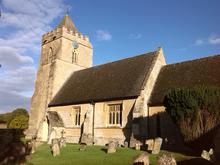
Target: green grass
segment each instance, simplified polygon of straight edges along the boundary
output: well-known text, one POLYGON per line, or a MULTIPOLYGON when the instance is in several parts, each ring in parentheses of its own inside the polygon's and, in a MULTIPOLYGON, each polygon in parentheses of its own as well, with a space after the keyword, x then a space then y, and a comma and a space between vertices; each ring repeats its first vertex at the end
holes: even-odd
MULTIPOLYGON (((100 146, 88 146, 85 151, 79 151, 79 145, 77 144, 67 144, 67 146, 61 149, 61 153, 58 157, 53 157, 50 151, 49 145, 45 144, 39 147, 38 147, 35 153, 31 155, 29 162, 35 165, 131 165, 132 163, 133 158, 144 151, 137 151, 132 149, 118 148, 117 147, 117 152, 112 154, 107 154, 105 148, 106 150, 106 147, 100 146)), ((159 155, 153 155, 149 154, 150 161, 152 165, 156 164, 156 160, 158 156, 159 155)), ((181 160, 186 159, 186 156, 180 154, 174 153, 173 152, 174 157, 178 160, 181 160)), ((169 153, 166 151, 161 151, 160 154, 167 153, 169 153)))

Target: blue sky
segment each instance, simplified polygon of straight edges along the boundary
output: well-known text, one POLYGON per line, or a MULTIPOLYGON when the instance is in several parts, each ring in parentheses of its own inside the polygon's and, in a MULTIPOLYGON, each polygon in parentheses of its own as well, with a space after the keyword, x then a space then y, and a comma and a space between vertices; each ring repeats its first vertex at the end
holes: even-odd
POLYGON ((51 30, 60 22, 64 15, 67 8, 71 8, 69 14, 80 32, 89 36, 94 48, 94 64, 96 65, 156 50, 159 46, 163 47, 167 63, 172 63, 199 58, 220 53, 220 12, 219 8, 220 4, 220 0, 165 0, 138 0, 134 1, 126 0, 74 0, 70 1, 64 0, 0 0, 0 6, 2 13, 0 20, 0 63, 3 65, 0 69, 0 79, 1 83, 0 92, 0 113, 12 110, 17 107, 24 107, 28 109, 31 95, 33 94, 34 82, 40 55, 40 44, 42 34, 51 30))

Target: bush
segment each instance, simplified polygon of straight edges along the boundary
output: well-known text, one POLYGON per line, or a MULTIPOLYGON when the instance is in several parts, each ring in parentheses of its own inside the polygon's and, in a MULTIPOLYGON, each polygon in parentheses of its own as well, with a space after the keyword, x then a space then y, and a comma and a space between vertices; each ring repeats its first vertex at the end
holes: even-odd
MULTIPOLYGON (((18 108, 14 110, 14 111, 3 114, 0 114, 0 120, 7 123, 7 127, 10 128, 9 125, 13 119, 17 117, 18 116, 22 115, 26 117, 28 120, 29 116, 28 113, 25 109, 21 108, 18 108)), ((28 124, 28 121, 27 122, 28 124)))
POLYGON ((28 127, 28 117, 24 115, 18 115, 20 116, 16 116, 13 120, 12 119, 8 126, 8 128, 21 129, 27 129, 28 127))
POLYGON ((196 139, 209 131, 219 124, 220 124, 220 88, 216 87, 199 86, 192 88, 188 89, 184 88, 173 89, 169 91, 169 93, 165 96, 164 103, 166 110, 174 121, 179 127, 185 141, 191 141, 196 139))

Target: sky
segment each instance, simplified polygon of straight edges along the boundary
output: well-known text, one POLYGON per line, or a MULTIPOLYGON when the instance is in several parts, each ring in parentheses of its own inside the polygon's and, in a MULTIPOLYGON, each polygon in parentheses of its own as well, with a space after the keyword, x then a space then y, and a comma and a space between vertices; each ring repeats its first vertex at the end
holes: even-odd
POLYGON ((97 65, 137 55, 156 50, 158 47, 162 47, 168 64, 205 57, 211 55, 220 54, 220 12, 219 8, 220 4, 219 0, 139 0, 134 1, 128 0, 73 0, 71 1, 65 0, 0 0, 1 15, 0 22, 0 113, 7 112, 19 107, 23 107, 29 110, 31 96, 33 95, 35 79, 38 67, 41 48, 41 35, 55 28, 62 19, 68 10, 70 15, 78 30, 84 34, 89 36, 93 47, 93 59, 94 65, 97 65))

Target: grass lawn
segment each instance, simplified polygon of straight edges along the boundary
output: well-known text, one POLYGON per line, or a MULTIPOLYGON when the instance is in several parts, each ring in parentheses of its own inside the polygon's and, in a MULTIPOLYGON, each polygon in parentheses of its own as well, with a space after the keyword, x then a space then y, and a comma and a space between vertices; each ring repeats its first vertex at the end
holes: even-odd
MULTIPOLYGON (((134 157, 144 151, 137 151, 132 149, 118 148, 116 153, 111 154, 107 154, 106 151, 106 147, 100 146, 88 146, 85 151, 79 151, 79 145, 77 144, 67 144, 67 146, 61 149, 61 153, 58 157, 53 157, 50 151, 49 145, 45 144, 44 144, 37 148, 37 149, 35 153, 31 155, 31 157, 29 161, 27 161, 31 164, 38 165, 131 165, 134 157)), ((181 154, 173 153, 172 153, 174 157, 175 157, 177 161, 187 159, 187 157, 181 154)), ((159 155, 153 155, 149 154, 150 160, 151 165, 152 165, 156 164, 156 160, 158 156, 159 155)), ((161 151, 160 154, 165 153, 169 153, 166 151, 161 151)))

